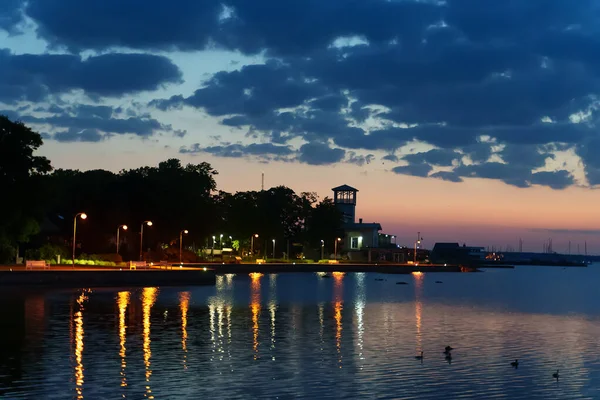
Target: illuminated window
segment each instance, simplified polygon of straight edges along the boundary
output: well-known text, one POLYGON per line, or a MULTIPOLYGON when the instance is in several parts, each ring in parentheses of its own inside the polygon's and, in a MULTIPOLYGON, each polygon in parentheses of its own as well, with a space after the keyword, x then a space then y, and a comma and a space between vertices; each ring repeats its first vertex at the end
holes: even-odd
POLYGON ((351 240, 351 249, 359 249, 359 237, 352 237, 351 240))

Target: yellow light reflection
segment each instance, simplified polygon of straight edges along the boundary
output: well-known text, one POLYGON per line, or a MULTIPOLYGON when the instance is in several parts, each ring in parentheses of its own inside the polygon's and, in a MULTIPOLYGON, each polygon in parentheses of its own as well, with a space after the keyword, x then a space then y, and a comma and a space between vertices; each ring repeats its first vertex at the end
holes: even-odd
POLYGON ((252 315, 253 337, 253 341, 254 359, 256 360, 258 357, 258 351, 259 343, 258 339, 259 331, 259 319, 261 307, 260 301, 261 289, 261 283, 260 279, 264 275, 260 273, 250 273, 251 281, 251 304, 250 306, 252 315))
POLYGON ((78 311, 73 315, 74 319, 75 333, 74 337, 75 345, 75 372, 74 370, 76 387, 76 399, 83 399, 84 369, 83 362, 84 338, 84 327, 83 314, 84 308, 83 303, 89 299, 83 291, 77 300, 78 306, 78 311))
POLYGON ((324 339, 324 305, 323 303, 319 303, 318 307, 319 321, 319 334, 321 345, 321 351, 323 351, 324 339))
POLYGON ((146 392, 145 397, 152 399, 154 398, 149 384, 152 373, 151 366, 151 341, 150 337, 151 323, 151 309, 156 300, 158 289, 156 288, 144 288, 142 292, 143 325, 143 349, 145 370, 146 386, 146 392))
POLYGON ((334 281, 334 318, 336 322, 336 346, 339 357, 339 368, 342 368, 342 358, 341 354, 342 336, 342 320, 343 298, 343 279, 345 274, 342 272, 333 272, 332 274, 334 281))
POLYGON ((423 351, 422 346, 422 337, 421 333, 422 327, 422 301, 421 301, 423 286, 424 275, 423 272, 413 272, 412 274, 414 278, 415 284, 415 314, 416 336, 416 348, 417 352, 423 351))
POLYGON ((126 321, 126 311, 129 304, 130 298, 130 292, 125 291, 123 292, 119 292, 117 296, 117 303, 119 311, 119 330, 120 348, 119 355, 121 359, 121 387, 127 387, 127 381, 125 372, 126 366, 126 328, 127 330, 126 321))
POLYGON ((190 292, 181 292, 179 295, 180 306, 181 318, 181 325, 182 337, 181 341, 183 353, 183 365, 184 369, 187 369, 187 341, 188 335, 187 331, 188 313, 190 297, 190 292))

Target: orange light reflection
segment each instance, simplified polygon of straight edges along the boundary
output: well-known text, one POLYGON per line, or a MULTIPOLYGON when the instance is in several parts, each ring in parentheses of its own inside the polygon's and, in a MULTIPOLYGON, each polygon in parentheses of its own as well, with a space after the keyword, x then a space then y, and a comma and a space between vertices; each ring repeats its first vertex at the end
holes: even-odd
POLYGON ((253 341, 254 359, 256 360, 258 357, 258 351, 259 343, 258 339, 259 331, 259 319, 261 307, 260 301, 261 289, 261 284, 260 280, 263 274, 257 273, 250 273, 251 281, 251 307, 253 330, 253 341))
POLYGON ((343 280, 345 273, 341 272, 333 272, 332 274, 334 281, 334 318, 336 322, 336 346, 339 357, 339 368, 342 368, 342 357, 341 353, 342 337, 342 321, 343 299, 343 280))
POLYGON ((84 302, 88 300, 88 297, 86 296, 85 291, 78 297, 77 301, 79 309, 74 315, 75 334, 74 338, 75 342, 75 378, 77 399, 83 399, 84 369, 83 362, 84 338, 84 323, 83 318, 84 302))
POLYGON ((119 355, 121 359, 121 369, 120 373, 121 377, 121 387, 127 387, 127 381, 125 372, 126 366, 126 328, 127 330, 126 321, 126 312, 130 299, 130 292, 125 291, 123 292, 119 292, 117 296, 117 301, 119 312, 119 330, 120 348, 119 355))
POLYGON ((146 392, 145 397, 152 399, 154 398, 149 384, 152 373, 151 366, 151 341, 150 337, 151 323, 151 309, 156 300, 158 289, 156 288, 144 288, 142 294, 143 324, 143 350, 145 370, 146 386, 146 392))
POLYGON ((182 337, 181 341, 183 353, 183 365, 184 369, 187 369, 187 341, 188 335, 187 331, 188 313, 190 296, 190 292, 183 292, 179 294, 180 305, 181 319, 181 325, 182 337))

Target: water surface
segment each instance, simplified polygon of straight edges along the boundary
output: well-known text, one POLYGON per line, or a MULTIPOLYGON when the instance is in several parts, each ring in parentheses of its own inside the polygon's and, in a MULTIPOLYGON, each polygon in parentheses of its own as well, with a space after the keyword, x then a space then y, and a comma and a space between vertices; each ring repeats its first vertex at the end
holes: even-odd
POLYGON ((329 279, 316 274, 228 275, 218 277, 216 287, 117 289, 84 289, 64 291, 10 292, 0 294, 2 342, 0 353, 0 394, 3 398, 92 399, 203 399, 377 398, 382 399, 589 399, 600 398, 600 298, 597 291, 600 267, 583 268, 518 267, 514 270, 490 270, 482 273, 390 275, 376 274, 335 274, 329 279), (455 347, 450 364, 442 353, 446 344, 455 347), (422 363, 413 357, 424 350, 425 357, 422 363), (509 363, 518 357, 519 369, 512 369, 509 363), (558 382, 551 377, 558 368, 561 376, 558 382))

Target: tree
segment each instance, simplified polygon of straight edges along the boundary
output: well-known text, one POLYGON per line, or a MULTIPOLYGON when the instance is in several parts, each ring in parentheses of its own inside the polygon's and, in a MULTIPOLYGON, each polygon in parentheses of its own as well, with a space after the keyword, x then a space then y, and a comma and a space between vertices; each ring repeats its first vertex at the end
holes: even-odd
POLYGON ((39 231, 39 224, 44 215, 43 210, 45 197, 42 192, 44 187, 41 176, 51 171, 52 167, 48 159, 33 154, 43 143, 41 136, 20 122, 13 122, 6 117, 0 115, 0 186, 3 192, 0 202, 0 262, 6 262, 14 257, 16 245, 20 242, 26 242, 39 231))
POLYGON ((332 199, 326 197, 314 207, 312 208, 306 223, 306 228, 305 239, 308 246, 312 248, 320 248, 322 239, 325 244, 325 248, 329 251, 333 251, 334 243, 337 238, 343 235, 343 229, 342 214, 334 203, 332 199))

